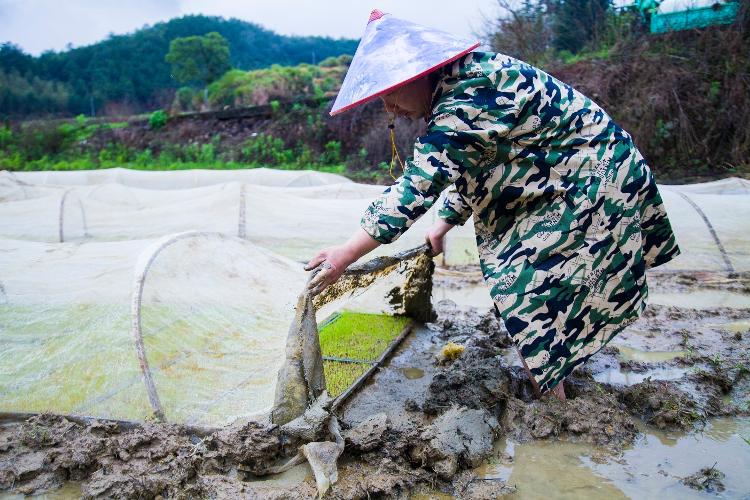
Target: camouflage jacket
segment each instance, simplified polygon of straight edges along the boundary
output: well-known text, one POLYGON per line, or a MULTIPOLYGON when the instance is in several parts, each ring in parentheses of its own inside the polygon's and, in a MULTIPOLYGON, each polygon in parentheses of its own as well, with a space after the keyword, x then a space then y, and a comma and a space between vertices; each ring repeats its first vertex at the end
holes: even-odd
POLYGON ((393 241, 434 204, 443 190, 449 189, 438 214, 452 224, 462 224, 473 214, 481 266, 499 315, 542 390, 549 390, 642 313, 648 293, 645 270, 670 260, 680 253, 651 171, 630 137, 595 103, 570 86, 532 66, 502 54, 474 52, 441 69, 426 134, 417 139, 413 155, 401 177, 367 208, 360 225, 381 244, 393 241))

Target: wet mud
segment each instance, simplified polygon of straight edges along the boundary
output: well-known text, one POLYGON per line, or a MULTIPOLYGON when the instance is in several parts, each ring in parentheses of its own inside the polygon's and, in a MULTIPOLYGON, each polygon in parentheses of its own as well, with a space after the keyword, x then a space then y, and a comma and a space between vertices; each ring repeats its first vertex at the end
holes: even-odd
MULTIPOLYGON (((750 371, 750 308, 740 307, 750 294, 749 276, 721 273, 693 275, 668 273, 650 275, 651 292, 654 297, 692 296, 679 305, 665 300, 651 302, 644 316, 566 380, 567 403, 548 396, 535 400, 528 379, 502 325, 484 302, 477 307, 445 297, 471 296, 480 285, 474 269, 438 271, 433 292, 437 319, 416 329, 372 380, 336 410, 346 447, 339 461, 338 480, 325 495, 330 498, 394 497, 399 498, 528 498, 537 494, 560 498, 625 497, 660 492, 677 496, 734 495, 750 489, 744 470, 750 455, 750 371), (449 342, 464 348, 453 358, 440 355, 449 342), (549 486, 559 475, 566 475, 566 484, 550 491, 549 486), (690 302, 704 292, 705 304, 690 302)), ((74 487, 85 498, 117 497, 312 498, 317 492, 311 468, 304 463, 275 476, 263 476, 263 471, 293 456, 306 441, 327 438, 323 424, 306 436, 278 426, 244 422, 206 435, 175 425, 151 424, 125 429, 113 423, 93 422, 85 425, 47 414, 21 422, 0 425, 0 489, 17 495, 74 487)))

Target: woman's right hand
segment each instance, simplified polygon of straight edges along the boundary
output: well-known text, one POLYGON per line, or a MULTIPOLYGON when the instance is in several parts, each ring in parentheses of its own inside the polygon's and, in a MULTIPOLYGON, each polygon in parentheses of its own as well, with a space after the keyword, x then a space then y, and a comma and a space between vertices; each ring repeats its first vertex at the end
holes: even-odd
POLYGON ((432 250, 432 257, 436 256, 443 252, 444 248, 444 238, 448 231, 450 231, 455 226, 446 222, 442 219, 438 219, 426 235, 426 241, 430 246, 432 250))

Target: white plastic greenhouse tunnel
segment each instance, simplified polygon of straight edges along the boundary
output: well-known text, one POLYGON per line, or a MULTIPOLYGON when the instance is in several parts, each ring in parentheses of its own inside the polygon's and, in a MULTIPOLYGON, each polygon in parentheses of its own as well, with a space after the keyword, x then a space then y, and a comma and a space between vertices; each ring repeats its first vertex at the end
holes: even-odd
MULTIPOLYGON (((141 421, 158 415, 172 422, 211 426, 267 414, 273 409, 278 372, 287 358, 287 335, 295 314, 295 304, 307 278, 302 265, 321 247, 342 243, 358 226, 359 216, 384 187, 354 183, 341 176, 310 171, 247 170, 150 172, 115 169, 73 172, 0 172, 0 412, 54 412, 68 414, 141 421)), ((683 254, 663 268, 670 270, 734 272, 750 271, 750 181, 733 178, 709 183, 660 187, 683 254)), ((435 259, 438 265, 463 266, 477 263, 473 229, 469 222, 448 234, 445 255, 435 259)), ((384 296, 393 284, 377 284, 333 308, 392 315, 384 296)), ((377 255, 387 255, 420 245, 435 216, 434 208, 393 245, 379 247, 377 255)))

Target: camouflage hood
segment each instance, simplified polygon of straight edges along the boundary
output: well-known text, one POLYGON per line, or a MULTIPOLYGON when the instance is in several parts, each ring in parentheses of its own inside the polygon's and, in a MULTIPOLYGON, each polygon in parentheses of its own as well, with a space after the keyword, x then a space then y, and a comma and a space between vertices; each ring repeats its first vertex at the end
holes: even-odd
POLYGON ((448 33, 396 18, 373 9, 363 35, 330 114, 335 115, 387 93, 465 55, 479 46, 479 42, 463 39, 448 33))

